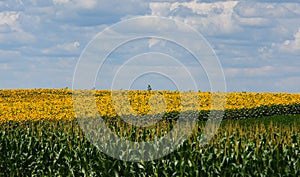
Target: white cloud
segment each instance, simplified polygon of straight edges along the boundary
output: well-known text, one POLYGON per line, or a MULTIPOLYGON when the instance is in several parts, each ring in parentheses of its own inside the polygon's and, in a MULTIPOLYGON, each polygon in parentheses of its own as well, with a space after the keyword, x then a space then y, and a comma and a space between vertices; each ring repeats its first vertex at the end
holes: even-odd
POLYGON ((79 46, 80 48, 80 43, 77 41, 74 42, 61 44, 59 44, 53 47, 46 49, 42 50, 42 53, 46 55, 51 55, 60 56, 58 55, 64 56, 75 55, 79 55, 80 51, 79 46))
POLYGON ((153 2, 149 4, 150 10, 151 8, 151 13, 152 15, 161 16, 167 16, 169 13, 171 7, 171 3, 167 2, 162 2, 158 3, 158 2, 153 3, 153 2))
MULTIPOLYGON (((265 1, 230 1, 208 0, 178 1, 172 0, 160 1, 112 0, 108 1, 100 0, 57 0, 37 1, 11 0, 13 1, 0 1, 0 67, 3 71, 0 75, 0 80, 7 80, 6 84, 17 87, 28 86, 39 87, 41 77, 45 77, 45 82, 40 85, 53 88, 58 80, 61 86, 71 82, 66 79, 71 77, 74 64, 67 59, 78 57, 81 51, 93 36, 108 26, 132 16, 147 15, 156 15, 178 20, 190 25, 199 31, 210 43, 217 52, 219 58, 224 67, 231 90, 235 88, 245 88, 261 90, 268 89, 289 90, 285 87, 297 87, 294 83, 299 81, 300 72, 298 57, 300 52, 300 30, 299 26, 300 10, 300 3, 296 1, 265 1), (64 72, 64 68, 69 68, 68 73, 64 72), (48 70, 46 74, 42 74, 44 70, 48 70), (273 84, 278 82, 278 88, 273 84)), ((170 54, 183 52, 177 50, 173 51, 163 51, 166 44, 156 39, 148 39, 143 46, 126 46, 119 56, 127 56, 132 50, 137 55, 149 47, 153 50, 170 54)), ((125 25, 123 30, 131 31, 134 27, 133 33, 143 34, 143 32, 150 33, 156 23, 142 22, 138 24, 133 24, 129 27, 125 25)), ((174 34, 175 28, 181 28, 179 24, 165 24, 157 27, 156 31, 167 31, 170 35, 174 34)), ((183 38, 189 40, 192 45, 196 42, 188 36, 174 35, 178 39, 183 38)), ((119 65, 119 59, 116 55, 113 65, 119 65)), ((190 66, 193 62, 185 62, 190 66)))
POLYGON ((189 2, 181 2, 167 3, 165 2, 161 3, 157 2, 153 3, 150 3, 150 7, 153 15, 166 16, 183 21, 188 24, 194 27, 201 32, 210 35, 216 35, 232 33, 241 30, 235 23, 233 18, 234 8, 238 2, 236 1, 231 1, 211 3, 205 3, 193 1, 189 2))
POLYGON ((23 30, 22 27, 19 22, 20 18, 20 14, 19 12, 11 11, 6 11, 4 12, 0 12, 0 42, 1 40, 0 46, 6 46, 4 45, 13 46, 18 46, 26 44, 29 44, 35 41, 35 37, 31 34, 23 30))
POLYGON ((235 18, 237 23, 242 26, 257 27, 268 27, 273 26, 273 22, 274 23, 272 19, 261 18, 257 17, 253 18, 243 18, 237 17, 235 18))
POLYGON ((282 5, 284 6, 282 7, 284 7, 290 11, 291 12, 295 14, 296 15, 300 16, 300 4, 298 3, 286 3, 282 5))
POLYGON ((30 34, 25 32, 21 31, 19 32, 12 32, 0 33, 0 42, 1 40, 0 46, 5 47, 13 47, 13 48, 22 46, 24 45, 33 43, 35 41, 35 37, 30 34))
POLYGON ((251 78, 249 77, 256 78, 273 78, 281 76, 281 77, 286 76, 291 76, 300 75, 300 67, 298 66, 291 66, 287 65, 283 66, 284 65, 276 66, 272 66, 268 65, 270 66, 255 67, 251 68, 225 68, 224 70, 226 77, 231 78, 239 77, 244 78, 251 78))
POLYGON ((11 11, 7 11, 5 12, 0 12, 0 25, 8 25, 11 30, 20 31, 20 26, 18 22, 19 16, 20 18, 20 14, 19 12, 11 11))
POLYGON ((95 8, 97 5, 97 0, 77 0, 76 5, 76 6, 80 8, 91 9, 95 8))
POLYGON ((291 53, 295 54, 298 53, 299 55, 300 49, 300 27, 299 27, 297 32, 294 35, 293 39, 289 40, 286 40, 282 43, 278 45, 278 49, 282 51, 287 53, 291 53))
POLYGON ((65 4, 71 1, 69 0, 53 0, 53 4, 57 5, 58 3, 58 5, 61 4, 65 4))
POLYGON ((150 48, 155 45, 159 43, 161 41, 159 39, 151 38, 148 42, 148 47, 150 48))
POLYGON ((292 17, 296 15, 295 12, 299 11, 299 5, 296 3, 292 3, 293 4, 291 7, 291 3, 280 3, 275 2, 271 3, 250 1, 240 1, 238 5, 235 8, 235 10, 239 16, 244 17, 254 17, 273 18, 292 17))
POLYGON ((264 67, 252 68, 227 68, 224 70, 226 77, 245 77, 262 76, 269 76, 274 67, 271 66, 262 66, 264 67))
POLYGON ((68 3, 62 4, 58 8, 57 6, 55 18, 58 20, 68 24, 72 24, 78 26, 94 26, 102 24, 112 24, 118 21, 126 16, 139 15, 144 15, 148 10, 148 2, 132 0, 125 1, 121 0, 110 0, 109 2, 105 0, 75 0, 68 3))
POLYGON ((0 50, 0 62, 9 62, 5 60, 8 60, 6 59, 16 58, 20 58, 21 56, 20 52, 15 50, 0 50))

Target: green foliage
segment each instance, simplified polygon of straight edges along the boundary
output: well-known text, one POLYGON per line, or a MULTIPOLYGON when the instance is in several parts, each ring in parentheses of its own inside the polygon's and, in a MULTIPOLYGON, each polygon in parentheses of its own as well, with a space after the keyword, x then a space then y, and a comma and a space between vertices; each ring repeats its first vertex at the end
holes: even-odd
MULTIPOLYGON (((223 113, 223 119, 235 119, 237 120, 242 119, 253 118, 252 119, 264 117, 268 116, 281 115, 296 114, 300 114, 300 104, 292 104, 288 105, 272 105, 266 106, 264 105, 257 107, 245 109, 226 109, 223 113)), ((200 111, 199 116, 199 120, 207 120, 207 119, 209 115, 210 111, 200 111)), ((218 112, 222 113, 222 110, 218 112)))
POLYGON ((149 91, 153 90, 152 89, 151 85, 148 84, 147 89, 149 91))
MULTIPOLYGON (((251 108, 245 109, 247 108, 241 109, 227 109, 223 111, 219 110, 214 110, 214 116, 218 117, 222 116, 223 119, 234 120, 248 119, 249 118, 254 119, 268 116, 283 115, 295 115, 300 114, 300 104, 292 104, 288 105, 270 105, 268 106, 264 105, 257 107, 251 108)), ((197 114, 198 114, 198 120, 203 121, 208 119, 211 112, 212 111, 203 110, 198 112, 190 111, 184 112, 185 115, 192 114, 192 115, 197 114)), ((170 111, 172 112, 167 112, 162 115, 157 115, 157 117, 162 117, 163 119, 171 121, 172 120, 178 120, 179 117, 181 113, 177 111, 170 111)), ((102 118, 108 121, 121 119, 120 118, 119 116, 113 117, 103 116, 102 118)), ((138 118, 131 115, 122 115, 122 117, 130 118, 133 119, 138 118)))
MULTIPOLYGON (((229 120, 225 120, 222 124, 220 129, 209 144, 203 147, 199 147, 199 141, 204 124, 204 122, 200 122, 193 135, 179 148, 174 152, 160 159, 147 162, 126 162, 114 159, 102 153, 85 138, 76 121, 46 121, 8 122, 0 124, 0 176, 300 176, 300 152, 299 125, 300 115, 289 115, 287 116, 278 116, 259 119, 229 120)), ((106 123, 113 124, 114 129, 111 131, 119 132, 119 136, 126 134, 129 139, 138 141, 145 138, 143 131, 149 131, 149 129, 144 129, 139 135, 138 130, 116 121, 106 123)), ((174 122, 166 121, 162 121, 159 126, 160 130, 167 132, 174 122)))

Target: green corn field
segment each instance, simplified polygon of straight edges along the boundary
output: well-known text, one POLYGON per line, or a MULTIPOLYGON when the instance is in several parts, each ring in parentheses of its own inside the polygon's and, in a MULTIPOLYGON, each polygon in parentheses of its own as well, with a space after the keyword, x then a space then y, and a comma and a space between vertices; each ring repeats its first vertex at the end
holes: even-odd
MULTIPOLYGON (((224 120, 221 125, 217 133, 207 145, 199 147, 199 140, 205 121, 199 121, 198 125, 191 136, 174 152, 160 159, 144 162, 127 162, 115 159, 103 153, 88 141, 75 120, 71 121, 53 120, 35 121, 15 122, 11 121, 0 124, 1 133, 0 142, 0 175, 3 176, 299 176, 300 172, 300 145, 299 132, 300 115, 285 115, 283 116, 273 116, 256 119, 230 120, 224 120)), ((116 128, 115 131, 119 130, 119 135, 123 134, 135 141, 146 140, 148 136, 143 136, 148 129, 138 130, 124 125, 118 120, 106 122, 116 128)), ((160 122, 158 129, 166 132, 174 124, 170 121, 160 122)), ((155 134, 162 131, 154 131, 155 134)))

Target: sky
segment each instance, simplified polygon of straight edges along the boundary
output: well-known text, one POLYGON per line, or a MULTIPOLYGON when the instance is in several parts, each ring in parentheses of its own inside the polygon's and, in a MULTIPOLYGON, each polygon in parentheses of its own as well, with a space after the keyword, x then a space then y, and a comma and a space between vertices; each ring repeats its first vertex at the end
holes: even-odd
MULTIPOLYGON (((300 2, 295 0, 262 0, 242 1, 194 0, 190 1, 158 0, 153 1, 139 0, 42 0, 0 0, 0 89, 31 88, 72 88, 74 80, 78 77, 75 72, 81 65, 85 65, 86 70, 81 73, 90 72, 89 67, 99 69, 98 73, 88 74, 84 77, 92 77, 96 89, 146 89, 149 83, 154 90, 166 89, 171 90, 193 90, 210 91, 213 81, 209 76, 220 72, 210 69, 205 66, 198 66, 194 57, 186 48, 201 45, 190 32, 185 31, 184 25, 195 29, 215 54, 223 74, 227 91, 268 92, 287 92, 300 93, 300 2), (88 52, 105 54, 104 48, 111 45, 117 37, 122 38, 129 34, 149 34, 149 30, 168 34, 179 41, 189 40, 188 47, 179 45, 169 40, 157 38, 143 38, 133 40, 121 45, 109 54, 103 63, 99 63, 101 58, 94 58, 98 63, 89 62, 82 59, 88 52), (147 20, 142 20, 129 24, 126 20, 149 16, 153 16, 173 20, 174 23, 159 23, 147 20), (108 29, 107 36, 94 46, 90 45, 97 35, 108 29), (125 21, 122 25, 112 27, 125 21)), ((87 85, 88 89, 94 85, 87 85)))

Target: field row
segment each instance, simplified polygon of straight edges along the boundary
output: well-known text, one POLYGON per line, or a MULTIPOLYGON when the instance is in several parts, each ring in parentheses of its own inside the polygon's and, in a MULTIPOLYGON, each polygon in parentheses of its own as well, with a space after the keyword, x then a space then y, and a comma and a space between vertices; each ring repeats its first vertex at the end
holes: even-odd
MULTIPOLYGON (((276 105, 300 105, 300 94, 276 93, 250 93, 242 92, 222 94, 222 93, 199 92, 159 91, 103 91, 94 90, 93 93, 92 101, 96 100, 97 109, 101 116, 112 117, 129 114, 134 115, 156 114, 165 113, 180 112, 192 110, 196 110, 206 112, 212 109, 212 96, 217 106, 220 101, 221 109, 223 100, 226 111, 235 112, 231 110, 253 110, 276 105)), ((0 122, 12 120, 17 121, 48 119, 64 119, 71 120, 75 118, 73 95, 71 90, 65 89, 39 89, 25 90, 0 90, 0 122)), ((82 111, 90 112, 85 109, 85 102, 82 101, 82 111)), ((227 113, 229 117, 233 117, 231 113, 227 113)), ((74 99, 81 99, 79 96, 74 99)), ((76 105, 81 106, 80 103, 76 105)), ((218 108, 216 105, 214 108, 218 108)))
MULTIPOLYGON (((199 142, 205 123, 200 121, 193 133, 179 148, 172 153, 160 159, 141 162, 127 162, 115 159, 103 153, 93 146, 79 127, 76 121, 51 120, 18 122, 11 121, 0 124, 0 175, 21 176, 296 176, 300 176, 300 140, 299 115, 291 115, 287 116, 276 116, 259 119, 231 120, 223 121, 219 130, 209 144, 200 147, 199 142)), ((127 126, 119 122, 106 122, 111 126, 111 130, 119 136, 132 141, 148 141, 157 136, 161 136, 170 130, 171 122, 162 122, 157 128, 145 129, 127 126)), ((98 141, 105 147, 116 147, 116 150, 126 153, 130 152, 124 145, 116 140, 107 142, 98 141)), ((142 154, 146 152, 142 150, 137 152, 142 154)), ((87 124, 91 128, 94 124, 87 124)), ((169 149, 156 149, 162 151, 169 149)))

